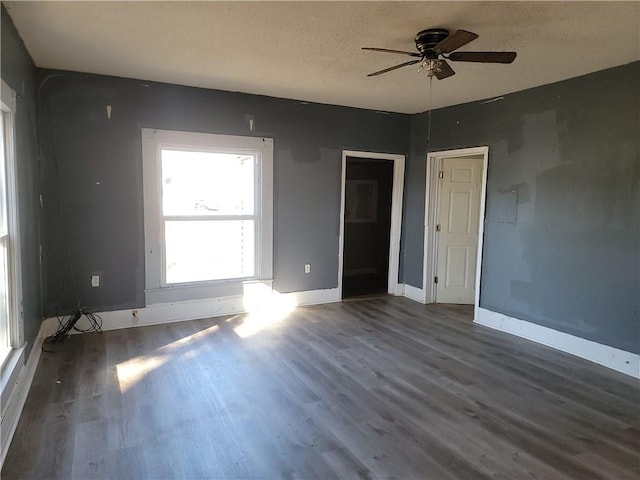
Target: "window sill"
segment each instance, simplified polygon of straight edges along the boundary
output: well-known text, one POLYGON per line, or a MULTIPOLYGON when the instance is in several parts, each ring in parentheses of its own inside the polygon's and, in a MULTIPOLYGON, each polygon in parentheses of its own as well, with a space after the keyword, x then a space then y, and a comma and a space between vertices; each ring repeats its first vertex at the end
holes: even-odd
MULTIPOLYGON (((22 368, 25 363, 24 355, 25 353, 25 344, 22 347, 11 349, 10 348, 8 353, 4 358, 1 369, 0 390, 0 394, 3 400, 2 403, 3 407, 6 407, 8 398, 11 394, 11 391, 18 378, 22 368)), ((1 414, 4 415, 4 410, 1 414)))
POLYGON ((183 284, 161 288, 145 290, 145 304, 148 306, 158 304, 162 304, 193 300, 201 300, 225 297, 241 296, 245 294, 246 285, 251 284, 260 283, 272 288, 272 279, 262 280, 254 280, 240 279, 225 282, 207 283, 200 283, 187 285, 183 284))

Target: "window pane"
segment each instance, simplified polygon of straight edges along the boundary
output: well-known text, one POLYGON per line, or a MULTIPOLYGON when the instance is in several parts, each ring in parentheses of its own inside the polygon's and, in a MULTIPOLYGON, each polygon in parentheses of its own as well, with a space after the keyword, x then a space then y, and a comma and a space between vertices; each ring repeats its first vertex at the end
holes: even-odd
POLYGON ((255 224, 253 220, 222 220, 218 221, 165 221, 166 284, 249 277, 254 276, 255 224))
POLYGON ((7 213, 8 212, 7 181, 7 174, 5 150, 5 114, 0 109, 0 361, 3 361, 9 351, 10 343, 10 321, 9 312, 10 290, 8 273, 9 257, 9 243, 7 213))
POLYGON ((9 321, 9 294, 8 271, 8 236, 0 237, 0 355, 6 353, 6 349, 10 346, 10 337, 9 332, 10 328, 9 321))
POLYGON ((168 150, 163 149, 161 153, 162 183, 162 202, 164 216, 179 215, 252 215, 254 211, 254 167, 255 159, 254 155, 168 150))
POLYGON ((0 235, 6 235, 8 231, 7 213, 8 209, 7 186, 7 174, 5 152, 5 129, 4 112, 0 111, 0 235))

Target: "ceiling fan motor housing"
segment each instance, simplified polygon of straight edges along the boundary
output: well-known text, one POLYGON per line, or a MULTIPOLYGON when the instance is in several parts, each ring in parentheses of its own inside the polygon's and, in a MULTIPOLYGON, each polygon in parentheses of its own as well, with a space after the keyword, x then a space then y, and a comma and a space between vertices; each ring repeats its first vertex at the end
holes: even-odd
POLYGON ((418 51, 427 58, 437 58, 437 53, 433 52, 432 48, 449 36, 449 31, 445 29, 432 28, 434 29, 426 29, 419 32, 416 36, 415 41, 418 51))

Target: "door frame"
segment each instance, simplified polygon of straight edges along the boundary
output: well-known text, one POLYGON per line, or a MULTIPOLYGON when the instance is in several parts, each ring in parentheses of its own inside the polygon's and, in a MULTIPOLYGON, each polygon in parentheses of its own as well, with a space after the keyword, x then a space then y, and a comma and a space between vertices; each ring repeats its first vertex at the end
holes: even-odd
POLYGON ((339 298, 342 299, 342 284, 344 260, 344 225, 345 207, 346 173, 347 158, 352 157, 376 160, 393 160, 393 174, 391 219, 389 251, 388 294, 402 294, 399 282, 400 245, 404 186, 405 155, 347 150, 343 150, 342 155, 341 190, 338 268, 338 282, 339 298))
POLYGON ((476 254, 476 268, 474 310, 474 319, 478 316, 480 290, 484 226, 487 178, 489 147, 485 146, 434 152, 428 152, 426 162, 425 214, 424 225, 424 239, 423 282, 424 303, 434 303, 436 299, 436 285, 434 281, 436 267, 437 263, 438 239, 435 226, 440 203, 440 182, 438 182, 438 176, 443 160, 447 158, 454 158, 475 155, 483 155, 483 162, 482 181, 480 195, 477 256, 476 254))

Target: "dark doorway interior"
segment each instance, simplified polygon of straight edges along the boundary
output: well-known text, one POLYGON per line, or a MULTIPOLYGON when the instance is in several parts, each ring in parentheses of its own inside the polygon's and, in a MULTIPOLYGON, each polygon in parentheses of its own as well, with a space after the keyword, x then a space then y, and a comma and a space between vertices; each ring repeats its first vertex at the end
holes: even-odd
POLYGON ((346 168, 345 203, 342 297, 346 298, 376 294, 387 293, 388 287, 389 256, 393 175, 393 160, 377 160, 348 157, 346 168))

